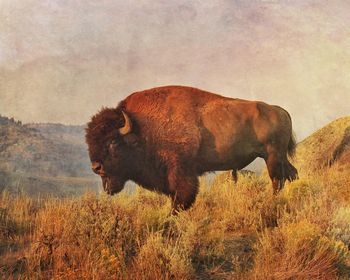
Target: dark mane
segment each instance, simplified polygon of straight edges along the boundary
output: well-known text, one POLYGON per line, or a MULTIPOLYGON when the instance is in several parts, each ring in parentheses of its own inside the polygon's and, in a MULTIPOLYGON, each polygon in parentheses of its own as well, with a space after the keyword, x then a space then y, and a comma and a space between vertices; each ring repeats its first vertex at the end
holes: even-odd
POLYGON ((88 143, 90 158, 96 160, 103 158, 103 157, 106 152, 104 147, 106 142, 110 139, 115 139, 120 135, 116 132, 118 128, 123 126, 124 122, 122 115, 120 110, 113 108, 109 108, 103 107, 99 112, 92 117, 85 130, 86 132, 85 138, 87 145, 88 143))

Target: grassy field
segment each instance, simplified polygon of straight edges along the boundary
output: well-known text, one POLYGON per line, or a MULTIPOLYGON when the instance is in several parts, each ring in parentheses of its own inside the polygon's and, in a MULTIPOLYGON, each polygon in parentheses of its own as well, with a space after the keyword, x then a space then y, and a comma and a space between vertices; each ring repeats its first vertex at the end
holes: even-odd
POLYGON ((319 173, 315 172, 287 185, 278 196, 273 197, 269 180, 264 176, 240 175, 238 183, 233 183, 228 173, 220 174, 210 186, 202 180, 199 195, 193 208, 176 216, 170 216, 170 201, 167 197, 140 189, 133 195, 125 193, 112 197, 87 193, 79 198, 56 199, 52 198, 36 199, 23 195, 12 196, 4 191, 0 197, 0 273, 2 279, 209 279, 349 279, 350 271, 350 170, 333 165, 319 173))

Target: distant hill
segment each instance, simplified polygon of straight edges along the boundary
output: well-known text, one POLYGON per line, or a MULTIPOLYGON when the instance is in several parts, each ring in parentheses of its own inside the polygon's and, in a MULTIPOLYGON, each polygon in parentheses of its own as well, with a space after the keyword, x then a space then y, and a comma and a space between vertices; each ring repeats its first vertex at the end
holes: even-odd
POLYGON ((55 141, 63 142, 67 144, 71 144, 83 149, 85 152, 87 148, 85 144, 85 133, 84 126, 69 125, 65 125, 57 123, 32 123, 24 125, 29 128, 32 128, 40 132, 44 136, 49 139, 55 141))
POLYGON ((51 176, 70 176, 74 177, 87 176, 91 175, 90 167, 87 152, 84 144, 83 127, 66 127, 62 125, 39 124, 31 125, 23 125, 18 122, 0 122, 0 169, 6 171, 15 172, 35 173, 36 175, 51 176))
POLYGON ((297 145, 297 150, 295 160, 298 169, 303 170, 303 169, 313 171, 334 165, 343 166, 350 164, 350 115, 336 120, 315 132, 297 145))
MULTIPOLYGON (((0 116, 0 186, 12 189, 23 187, 27 189, 29 193, 45 192, 52 193, 59 195, 61 190, 65 189, 65 193, 70 187, 75 188, 79 185, 83 188, 89 187, 89 184, 96 186, 97 177, 92 174, 86 146, 84 140, 84 128, 81 126, 67 126, 60 124, 30 124, 24 125, 19 121, 0 116), (57 184, 61 184, 62 188, 57 184)), ((74 188, 68 192, 74 192, 74 188)))

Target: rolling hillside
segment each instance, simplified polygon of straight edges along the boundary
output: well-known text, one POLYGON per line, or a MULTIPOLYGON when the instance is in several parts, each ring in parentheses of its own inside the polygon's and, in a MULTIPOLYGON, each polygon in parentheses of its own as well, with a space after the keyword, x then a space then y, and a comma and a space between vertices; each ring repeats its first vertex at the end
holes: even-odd
POLYGON ((32 124, 24 125, 20 122, 4 117, 0 117, 0 187, 15 190, 21 189, 31 194, 46 193, 51 193, 57 195, 64 193, 75 193, 78 189, 90 187, 95 187, 97 178, 91 173, 89 161, 84 140, 84 130, 82 126, 66 126, 59 124, 32 124))
POLYGON ((312 172, 332 166, 342 169, 346 166, 350 164, 350 115, 336 120, 315 132, 297 145, 297 149, 295 161, 300 173, 306 172, 304 171, 312 172))

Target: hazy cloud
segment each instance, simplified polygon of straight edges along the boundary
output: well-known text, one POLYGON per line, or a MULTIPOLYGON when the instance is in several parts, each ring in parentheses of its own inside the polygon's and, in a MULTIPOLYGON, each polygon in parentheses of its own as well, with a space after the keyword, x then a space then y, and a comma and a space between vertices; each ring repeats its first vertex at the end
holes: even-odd
POLYGON ((26 121, 46 122, 83 123, 103 105, 114 106, 124 97, 133 91, 161 85, 174 84, 190 85, 231 96, 249 99, 258 99, 281 105, 291 112, 299 140, 336 117, 350 115, 350 4, 345 1, 223 1, 155 1, 29 0, 2 0, 0 7, 0 113, 26 121))

